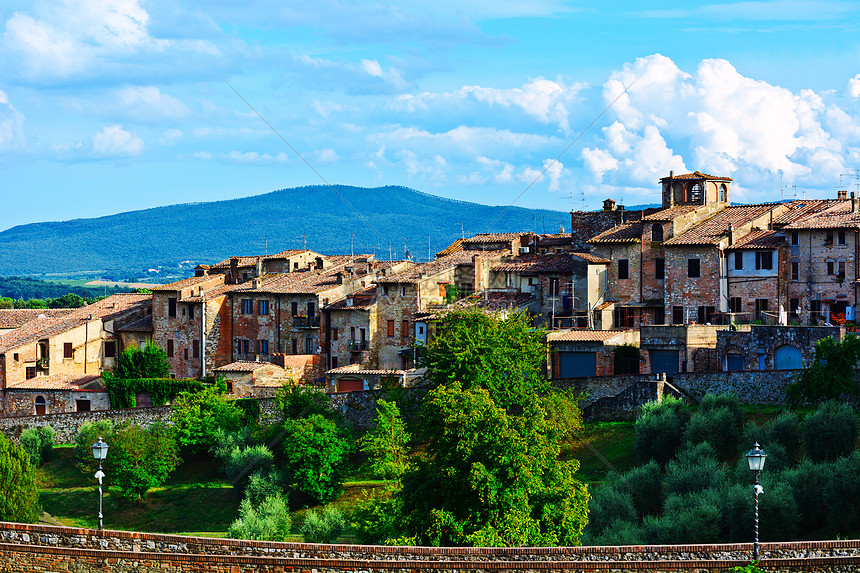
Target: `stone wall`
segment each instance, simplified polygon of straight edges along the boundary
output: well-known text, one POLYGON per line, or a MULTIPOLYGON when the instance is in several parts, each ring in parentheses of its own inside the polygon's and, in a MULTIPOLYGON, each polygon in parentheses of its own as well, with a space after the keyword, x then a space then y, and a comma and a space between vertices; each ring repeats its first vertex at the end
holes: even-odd
MULTIPOLYGON (((753 544, 584 547, 508 548, 450 548, 304 544, 189 537, 119 531, 106 531, 52 526, 0 523, 0 555, 6 571, 64 571, 113 573, 185 572, 190 571, 240 572, 313 571, 332 573, 387 571, 410 573, 423 570, 473 573, 503 569, 510 572, 543 571, 660 571, 695 572, 723 571, 749 562, 753 544)), ((825 571, 860 571, 860 541, 761 543, 762 567, 794 572, 825 571)))
POLYGON ((75 412, 52 414, 37 416, 0 417, 0 432, 11 438, 17 438, 25 428, 51 425, 56 432, 55 443, 71 443, 80 425, 86 422, 107 419, 112 420, 116 424, 124 422, 132 422, 143 427, 147 427, 157 422, 169 423, 171 410, 170 406, 84 412, 75 412))

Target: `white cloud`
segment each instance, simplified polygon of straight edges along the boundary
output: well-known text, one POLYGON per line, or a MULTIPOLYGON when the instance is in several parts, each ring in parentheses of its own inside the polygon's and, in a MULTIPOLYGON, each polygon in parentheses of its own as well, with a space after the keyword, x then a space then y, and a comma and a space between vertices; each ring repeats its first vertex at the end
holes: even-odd
POLYGON ((849 97, 856 98, 860 97, 860 74, 856 74, 853 78, 849 79, 847 92, 848 92, 849 97))
POLYGON ((283 152, 273 155, 266 153, 260 153, 253 151, 245 152, 237 150, 221 153, 214 153, 209 151, 201 150, 193 153, 192 156, 197 159, 207 161, 214 160, 227 163, 242 164, 286 163, 288 160, 287 154, 283 152))
POLYGON ((119 102, 129 114, 141 119, 178 119, 186 117, 190 109, 180 100, 172 96, 162 93, 158 87, 152 86, 132 86, 117 90, 115 95, 119 102))
POLYGON ((140 154, 143 151, 144 143, 142 139, 133 133, 123 130, 121 125, 106 126, 99 132, 92 136, 93 144, 93 149, 96 154, 102 156, 131 156, 140 154))
POLYGON ((24 117, 11 103, 6 93, 0 90, 0 149, 6 149, 23 143, 23 131, 24 117))

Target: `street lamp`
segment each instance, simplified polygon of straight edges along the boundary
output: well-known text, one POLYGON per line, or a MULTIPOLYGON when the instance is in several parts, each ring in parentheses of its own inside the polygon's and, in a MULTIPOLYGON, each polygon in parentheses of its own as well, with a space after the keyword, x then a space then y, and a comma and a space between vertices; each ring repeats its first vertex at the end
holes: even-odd
POLYGON ((753 560, 759 560, 759 522, 758 499, 759 495, 763 490, 759 483, 759 474, 762 470, 767 456, 760 447, 758 443, 755 443, 754 448, 746 454, 750 470, 754 472, 754 497, 755 501, 754 512, 754 539, 753 560))
POLYGON ((97 442, 92 445, 92 450, 94 458, 99 461, 99 468, 94 477, 98 479, 99 487, 99 511, 98 515, 99 525, 99 530, 103 530, 103 506, 102 481, 105 476, 104 472, 102 470, 102 461, 106 458, 109 446, 102 439, 102 437, 99 437, 97 442))

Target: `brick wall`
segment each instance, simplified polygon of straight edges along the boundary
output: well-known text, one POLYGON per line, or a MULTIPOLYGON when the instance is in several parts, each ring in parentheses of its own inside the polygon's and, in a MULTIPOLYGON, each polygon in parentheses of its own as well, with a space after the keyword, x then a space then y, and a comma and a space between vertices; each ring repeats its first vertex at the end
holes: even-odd
MULTIPOLYGON (((119 573, 210 571, 229 573, 252 572, 317 571, 329 573, 388 571, 411 573, 422 570, 444 571, 448 573, 504 570, 514 572, 541 571, 659 571, 696 572, 723 571, 749 562, 753 544, 584 547, 511 548, 449 548, 303 544, 188 537, 120 531, 104 531, 52 526, 0 523, 0 555, 6 572, 64 571, 119 573)), ((860 571, 860 541, 761 543, 762 567, 784 571, 860 571)))

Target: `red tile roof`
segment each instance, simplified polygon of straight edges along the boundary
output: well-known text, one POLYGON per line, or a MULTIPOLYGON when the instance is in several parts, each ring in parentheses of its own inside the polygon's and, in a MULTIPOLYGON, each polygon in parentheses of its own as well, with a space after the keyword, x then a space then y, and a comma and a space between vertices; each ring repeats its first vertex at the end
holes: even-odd
POLYGON ((610 264, 609 260, 586 253, 560 253, 562 254, 526 255, 492 266, 492 270, 496 272, 518 272, 528 274, 557 273, 566 273, 573 272, 575 268, 575 258, 579 258, 591 264, 610 264))
POLYGON ((436 258, 440 258, 463 250, 462 244, 464 239, 458 238, 456 241, 444 249, 436 253, 435 256, 436 258))
POLYGON ((222 275, 207 275, 205 276, 197 276, 191 277, 163 285, 155 286, 150 289, 154 292, 173 291, 178 291, 185 288, 207 282, 216 282, 222 275))
POLYGON ((860 213, 852 213, 850 201, 841 201, 833 203, 825 209, 795 221, 783 227, 789 230, 797 230, 804 229, 808 230, 821 229, 860 229, 860 213))
POLYGON ((612 262, 610 260, 590 253, 578 252, 573 252, 575 253, 570 253, 570 255, 581 258, 587 261, 592 264, 609 264, 612 262))
POLYGON ((104 385, 100 375, 62 374, 47 376, 40 376, 27 380, 7 385, 7 390, 60 390, 83 391, 105 391, 104 385))
POLYGON ((679 217, 704 207, 704 205, 678 205, 676 206, 661 210, 643 217, 644 220, 653 221, 672 221, 679 217))
POLYGON ((771 230, 755 230, 742 237, 727 249, 730 250, 763 249, 774 249, 786 243, 786 238, 784 234, 780 232, 771 230))
POLYGON ((345 374, 368 375, 396 375, 401 376, 409 374, 414 374, 418 372, 416 369, 406 370, 399 370, 391 369, 387 370, 379 369, 362 369, 361 364, 353 364, 328 370, 325 374, 345 374))
MULTIPOLYGON (((271 255, 241 256, 237 257, 237 268, 246 268, 255 266, 258 260, 264 261, 278 259, 284 259, 304 253, 308 253, 325 258, 330 258, 306 249, 290 249, 271 255)), ((213 265, 209 268, 218 269, 230 269, 230 265, 231 257, 213 265)))
MULTIPOLYGON (((377 278, 376 282, 380 284, 401 283, 417 283, 424 278, 455 268, 457 265, 471 263, 473 258, 477 253, 473 251, 460 251, 453 254, 449 255, 424 263, 419 264, 409 269, 393 275, 377 278)), ((500 256, 508 251, 493 251, 481 253, 485 257, 500 256)))
POLYGON ((623 335, 626 331, 622 330, 560 330, 556 331, 551 331, 547 336, 547 340, 551 342, 603 342, 619 335, 623 335))
POLYGON ((376 286, 374 285, 336 301, 324 308, 327 310, 366 310, 371 308, 376 302, 376 286), (350 303, 347 302, 349 299, 350 303))
POLYGON ((778 206, 774 204, 762 204, 758 205, 730 206, 725 208, 682 234, 664 242, 664 246, 703 245, 714 245, 726 238, 730 223, 736 227, 750 222, 778 206))
POLYGON ((782 214, 774 219, 773 225, 778 227, 790 224, 796 222, 813 214, 828 210, 837 206, 841 202, 838 200, 797 200, 786 203, 787 210, 782 214))
POLYGON ((261 368, 273 367, 283 371, 283 368, 270 362, 260 361, 238 361, 213 369, 214 372, 253 372, 261 368))
POLYGON ((614 227, 586 241, 591 244, 598 243, 636 243, 641 241, 642 231, 642 224, 639 220, 635 222, 627 223, 614 227))
POLYGON ((674 175, 671 177, 665 177, 660 179, 660 181, 669 180, 679 180, 702 179, 725 181, 732 181, 732 179, 728 177, 724 177, 706 174, 695 170, 694 172, 682 174, 674 175))
POLYGON ((152 315, 147 315, 137 320, 118 328, 117 331, 122 332, 152 332, 154 331, 152 315))
POLYGON ((474 244, 489 243, 508 242, 519 239, 521 236, 531 234, 526 232, 521 233, 515 232, 511 232, 509 233, 480 233, 472 237, 467 238, 461 241, 464 244, 474 244))
POLYGON ((41 317, 54 318, 64 316, 74 311, 74 309, 62 308, 60 309, 0 309, 0 329, 10 329, 17 328, 31 321, 41 317))

